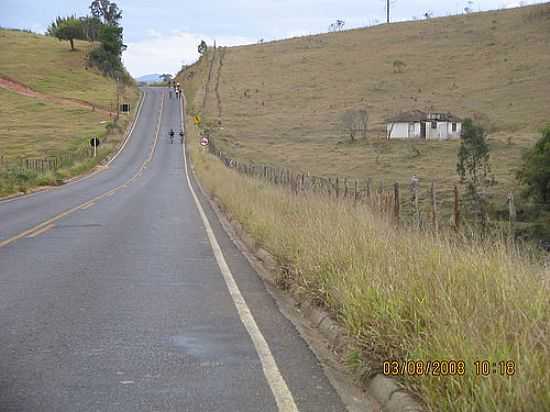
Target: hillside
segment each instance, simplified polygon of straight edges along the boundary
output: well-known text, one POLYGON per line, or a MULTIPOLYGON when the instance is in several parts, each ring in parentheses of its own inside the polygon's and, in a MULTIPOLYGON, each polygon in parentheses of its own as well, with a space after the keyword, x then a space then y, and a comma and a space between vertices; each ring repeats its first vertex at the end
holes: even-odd
POLYGON ((550 43, 550 4, 536 6, 385 25, 362 29, 304 37, 263 44, 213 50, 178 77, 186 90, 192 111, 201 112, 220 146, 232 155, 245 160, 275 164, 323 176, 337 175, 407 183, 415 173, 426 186, 432 180, 445 189, 456 182, 456 155, 459 142, 384 142, 383 120, 397 112, 417 109, 449 112, 462 117, 473 117, 489 128, 493 169, 497 182, 495 190, 500 193, 514 188, 514 169, 518 166, 522 151, 537 138, 539 128, 550 120, 550 79, 548 47, 550 43), (338 118, 350 109, 367 109, 370 117, 368 140, 350 144, 338 118), (402 73, 395 73, 393 65, 397 59, 407 64, 402 73))
MULTIPOLYGON (((122 115, 118 123, 119 128, 112 128, 112 111, 116 111, 116 83, 86 65, 86 56, 93 44, 76 40, 76 51, 71 51, 66 42, 40 35, 10 30, 0 30, 0 104, 3 109, 0 113, 0 122, 3 126, 0 130, 0 195, 19 190, 25 190, 35 182, 47 183, 80 172, 94 164, 85 158, 90 136, 105 137, 105 142, 100 153, 103 158, 117 145, 129 120, 129 115, 122 115), (62 155, 76 157, 80 161, 67 164, 65 170, 59 170, 56 175, 43 180, 32 174, 18 181, 6 177, 15 175, 7 170, 15 164, 22 164, 20 159, 43 158, 62 155)), ((135 108, 138 98, 138 90, 131 85, 123 91, 121 100, 130 102, 135 108)))

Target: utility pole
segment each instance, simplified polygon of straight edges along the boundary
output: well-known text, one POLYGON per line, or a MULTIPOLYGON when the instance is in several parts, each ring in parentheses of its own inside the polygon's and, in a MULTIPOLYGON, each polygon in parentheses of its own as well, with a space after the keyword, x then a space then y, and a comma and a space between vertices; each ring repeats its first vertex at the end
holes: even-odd
POLYGON ((387 15, 387 23, 390 23, 390 1, 392 0, 388 0, 386 1, 387 5, 386 8, 387 10, 386 9, 387 15))

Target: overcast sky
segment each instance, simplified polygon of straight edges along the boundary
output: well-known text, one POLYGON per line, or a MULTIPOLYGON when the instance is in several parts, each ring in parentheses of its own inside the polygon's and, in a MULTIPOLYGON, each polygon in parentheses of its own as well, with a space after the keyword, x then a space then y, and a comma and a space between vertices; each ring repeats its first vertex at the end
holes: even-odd
MULTIPOLYGON (((116 2, 123 11, 124 36, 128 49, 124 55, 124 61, 131 74, 136 77, 151 73, 175 73, 182 65, 191 63, 197 59, 197 46, 202 38, 211 45, 215 38, 218 45, 226 46, 250 43, 256 43, 259 39, 270 40, 327 31, 328 26, 337 19, 345 20, 347 28, 361 27, 385 21, 385 0, 204 0, 200 1, 172 0, 120 0, 116 2)), ((0 26, 30 29, 37 32, 44 32, 48 25, 57 15, 87 14, 90 0, 0 0, 0 26)), ((392 0, 392 20, 407 20, 430 11, 436 16, 461 13, 468 1, 446 0, 392 0)), ((488 10, 544 2, 535 0, 477 0, 470 6, 475 10, 488 10)))

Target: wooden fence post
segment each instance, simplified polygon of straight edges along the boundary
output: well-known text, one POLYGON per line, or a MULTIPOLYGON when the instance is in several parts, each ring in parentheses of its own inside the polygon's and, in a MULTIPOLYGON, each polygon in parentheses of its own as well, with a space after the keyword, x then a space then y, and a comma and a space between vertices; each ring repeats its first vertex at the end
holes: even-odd
POLYGON ((457 185, 455 183, 453 192, 454 194, 454 204, 453 223, 454 229, 457 233, 458 232, 460 228, 460 210, 459 193, 457 185))
POLYGON ((336 177, 335 184, 335 192, 336 198, 338 201, 340 193, 339 186, 339 179, 340 178, 336 177))
POLYGON ((344 181, 344 199, 347 199, 348 195, 348 187, 347 178, 345 178, 344 181))
POLYGON ((359 196, 358 189, 358 184, 357 180, 355 180, 354 185, 354 205, 356 205, 358 201, 358 194, 359 196))
POLYGON ((397 181, 394 185, 394 214, 395 224, 398 226, 400 223, 400 191, 399 184, 397 181))
POLYGON ((435 184, 433 181, 431 184, 431 196, 432 216, 432 226, 434 230, 435 233, 438 233, 439 229, 438 225, 437 212, 437 205, 435 189, 435 184))
POLYGON ((371 198, 372 188, 372 178, 369 177, 367 180, 367 198, 369 199, 371 198))
POLYGON ((508 201, 509 215, 510 233, 512 237, 513 239, 514 237, 514 228, 517 215, 514 201, 514 197, 512 192, 509 192, 507 197, 508 201))

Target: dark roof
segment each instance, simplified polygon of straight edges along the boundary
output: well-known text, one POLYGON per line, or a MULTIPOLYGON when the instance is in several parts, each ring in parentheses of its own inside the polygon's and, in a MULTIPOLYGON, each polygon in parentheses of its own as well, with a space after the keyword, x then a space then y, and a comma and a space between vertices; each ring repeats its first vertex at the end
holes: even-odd
POLYGON ((419 110, 415 110, 407 112, 402 112, 391 117, 385 120, 389 123, 396 122, 409 122, 428 121, 437 119, 442 121, 461 122, 462 120, 458 117, 450 113, 434 112, 427 113, 419 110), (439 116, 438 118, 434 116, 439 116))

